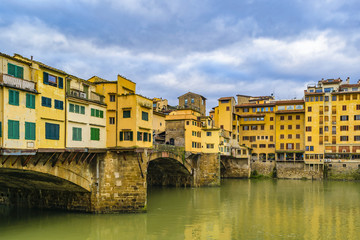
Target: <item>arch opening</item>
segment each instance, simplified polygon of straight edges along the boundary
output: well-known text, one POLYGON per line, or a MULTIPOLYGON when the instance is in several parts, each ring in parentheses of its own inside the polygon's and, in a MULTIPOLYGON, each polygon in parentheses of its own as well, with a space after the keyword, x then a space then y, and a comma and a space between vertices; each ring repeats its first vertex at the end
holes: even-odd
POLYGON ((191 186, 193 181, 192 174, 185 168, 183 164, 178 161, 174 159, 168 158, 161 158, 150 161, 147 170, 147 182, 148 186, 165 186, 180 187, 184 187, 191 186))

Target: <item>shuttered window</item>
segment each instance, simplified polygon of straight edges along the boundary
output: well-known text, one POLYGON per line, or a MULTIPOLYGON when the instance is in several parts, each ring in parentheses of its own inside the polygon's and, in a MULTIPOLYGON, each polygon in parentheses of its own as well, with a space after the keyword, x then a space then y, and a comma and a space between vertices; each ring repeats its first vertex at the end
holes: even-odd
POLYGON ((99 141, 100 139, 100 129, 98 128, 91 128, 91 140, 99 141))
POLYGON ((26 97, 26 107, 28 108, 35 109, 35 95, 31 94, 28 94, 27 92, 26 97))
POLYGON ((103 118, 104 116, 104 114, 102 110, 94 109, 92 107, 91 112, 91 116, 96 117, 103 118))
POLYGON ((46 136, 45 137, 46 139, 59 140, 59 131, 60 127, 59 124, 45 123, 45 132, 46 136))
POLYGON ((69 112, 74 112, 75 108, 74 104, 69 104, 69 112))
POLYGON ((148 121, 148 113, 143 111, 142 112, 142 120, 148 121))
POLYGON ((8 139, 19 139, 19 121, 9 120, 8 121, 8 139))
POLYGON ((8 64, 8 75, 14 76, 14 77, 18 78, 23 79, 23 67, 17 66, 13 64, 9 63, 8 64))
POLYGON ((82 139, 82 130, 83 129, 74 127, 72 128, 73 130, 73 136, 72 140, 75 141, 81 141, 82 139))
POLYGON ((120 141, 133 141, 133 132, 131 131, 121 131, 120 133, 119 131, 120 141))
POLYGON ((25 139, 28 140, 35 140, 36 138, 36 124, 31 122, 25 122, 25 139))
POLYGON ((63 101, 57 100, 55 100, 54 103, 55 109, 63 110, 63 101))
POLYGON ((51 98, 43 97, 42 98, 42 104, 41 105, 45 107, 50 107, 50 109, 52 104, 51 103, 51 98))
POLYGON ((130 118, 131 116, 131 111, 129 110, 124 110, 123 113, 123 118, 130 118))
POLYGON ((19 91, 17 91, 9 89, 9 104, 12 105, 19 106, 19 91))
POLYGON ((58 78, 58 87, 61 89, 63 89, 63 78, 59 77, 58 78))

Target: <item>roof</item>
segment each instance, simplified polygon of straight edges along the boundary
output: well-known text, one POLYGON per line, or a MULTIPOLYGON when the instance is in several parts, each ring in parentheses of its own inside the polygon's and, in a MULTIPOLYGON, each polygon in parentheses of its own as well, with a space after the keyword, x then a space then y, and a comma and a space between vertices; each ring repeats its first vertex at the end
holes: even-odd
POLYGON ((94 84, 107 83, 117 83, 117 81, 111 81, 101 78, 97 76, 94 76, 90 78, 89 77, 88 81, 92 80, 94 84))
POLYGON ((299 100, 301 99, 297 100, 296 99, 292 100, 280 100, 276 101, 276 105, 287 104, 297 104, 304 103, 304 100, 303 99, 299 100))
POLYGON ((94 85, 94 83, 84 79, 78 77, 73 75, 69 75, 70 78, 78 80, 82 82, 86 82, 85 83, 90 85, 94 85))
POLYGON ((344 84, 340 85, 340 88, 355 87, 360 87, 360 83, 356 83, 358 84, 344 84))
POLYGON ((217 100, 221 101, 223 100, 227 100, 236 99, 234 97, 222 97, 217 100))
POLYGON ((18 56, 19 57, 25 59, 30 62, 33 62, 39 65, 40 67, 45 68, 49 70, 54 71, 61 74, 67 75, 69 74, 64 71, 50 66, 49 66, 41 62, 34 60, 32 60, 22 56, 23 55, 18 54, 14 54, 14 57, 18 56))
POLYGON ((298 113, 305 113, 305 110, 303 109, 295 109, 293 110, 279 110, 274 113, 279 114, 283 114, 298 113))
POLYGON ((275 102, 271 103, 265 103, 261 104, 253 103, 239 104, 234 107, 237 107, 241 108, 244 107, 262 107, 271 106, 275 106, 275 102))
POLYGON ((188 95, 192 94, 191 95, 201 96, 200 97, 206 100, 206 98, 201 95, 195 93, 189 92, 186 93, 178 97, 178 98, 188 95))
POLYGON ((248 97, 252 97, 251 96, 238 94, 236 96, 248 97))
POLYGON ((332 79, 320 80, 319 83, 321 82, 323 84, 328 84, 339 83, 343 81, 339 78, 337 79, 332 79))
POLYGON ((31 65, 31 63, 29 62, 23 61, 20 59, 18 59, 9 55, 5 54, 0 52, 0 56, 2 56, 13 60, 16 61, 29 65, 31 65))

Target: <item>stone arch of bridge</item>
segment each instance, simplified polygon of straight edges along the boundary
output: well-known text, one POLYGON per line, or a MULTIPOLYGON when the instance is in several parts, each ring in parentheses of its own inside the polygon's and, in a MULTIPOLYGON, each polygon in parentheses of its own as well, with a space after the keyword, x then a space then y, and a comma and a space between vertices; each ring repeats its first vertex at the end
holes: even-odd
POLYGON ((151 185, 184 186, 192 185, 193 177, 192 171, 192 167, 190 161, 181 156, 174 154, 170 152, 153 152, 148 160, 147 175, 147 182, 151 187, 151 185))
MULTIPOLYGON (((47 153, 45 154, 38 154, 34 156, 2 156, 0 159, 0 187, 7 188, 19 188, 32 190, 36 189, 62 191, 83 192, 90 192, 92 183, 92 173, 89 161, 82 161, 75 154, 65 153, 47 153), (72 161, 68 160, 70 159, 75 159, 72 161)), ((85 159, 84 155, 82 160, 85 159)))

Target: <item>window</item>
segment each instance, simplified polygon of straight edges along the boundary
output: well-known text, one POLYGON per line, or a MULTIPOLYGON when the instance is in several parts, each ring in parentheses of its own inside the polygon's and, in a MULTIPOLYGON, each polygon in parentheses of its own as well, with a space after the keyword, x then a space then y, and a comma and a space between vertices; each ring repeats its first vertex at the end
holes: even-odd
POLYGON ((280 129, 283 130, 284 130, 284 125, 280 125, 280 129))
POLYGON ((226 108, 226 111, 229 111, 230 109, 230 107, 228 105, 226 108))
POLYGON ((51 98, 43 97, 42 98, 42 106, 51 108, 51 98))
POLYGON ((343 111, 346 111, 347 107, 346 109, 346 105, 343 105, 342 108, 343 111))
POLYGON ((123 118, 130 118, 131 116, 131 111, 129 110, 124 110, 123 113, 123 118))
POLYGON ((300 115, 296 115, 296 120, 300 120, 300 115))
MULTIPOLYGON (((102 118, 104 117, 103 115, 103 111, 101 110, 91 108, 91 116, 96 117, 102 118)), ((125 112, 124 110, 123 113, 125 112)), ((76 112, 76 109, 75 110, 76 112)))
POLYGON ((340 136, 340 141, 348 141, 348 136, 340 136))
POLYGON ((292 120, 292 116, 288 116, 288 120, 292 120))
POLYGON ((36 138, 36 124, 31 122, 25 122, 25 139, 28 140, 35 140, 36 138))
POLYGON ((115 117, 109 117, 109 124, 113 125, 114 123, 115 125, 115 117))
POLYGON ((213 149, 214 148, 214 144, 206 144, 207 148, 209 149, 213 149))
POLYGON ((270 130, 273 130, 274 126, 275 125, 270 125, 270 130))
POLYGON ((284 116, 280 116, 280 120, 284 120, 285 119, 284 116))
POLYGON ((245 108, 244 107, 243 112, 249 112, 249 108, 245 108))
POLYGON ((188 99, 185 99, 184 101, 186 106, 188 103, 188 99))
POLYGON ((14 77, 18 78, 23 79, 23 67, 18 66, 10 63, 8 63, 8 75, 14 76, 14 77))
POLYGON ((359 131, 360 129, 360 125, 355 125, 354 127, 354 131, 359 131))
POLYGON ((280 149, 284 149, 284 143, 280 143, 280 149))
POLYGON ((280 139, 284 139, 284 134, 281 134, 280 137, 280 139))
POLYGON ((91 137, 90 140, 99 141, 100 139, 100 129, 98 128, 92 128, 90 129, 91 133, 91 137))
POLYGON ((292 125, 288 125, 288 130, 291 130, 292 129, 292 125))
POLYGON ((191 103, 194 103, 194 98, 191 98, 191 103))
POLYGON ((59 77, 57 77, 46 72, 43 72, 43 83, 47 85, 49 85, 60 88, 61 89, 63 89, 63 78, 59 77))
POLYGON ((35 109, 35 95, 31 94, 28 94, 27 92, 26 97, 26 107, 28 108, 35 109))
POLYGON ((12 120, 8 120, 8 139, 19 139, 19 121, 12 120))
POLYGON ((354 120, 360 120, 360 115, 354 115, 354 120))
POLYGON ((273 141, 273 136, 270 136, 270 141, 273 141))
POLYGON ((300 139, 300 134, 296 134, 296 139, 300 139))
MULTIPOLYGON (((112 94, 110 96, 110 102, 115 102, 115 96, 116 95, 112 94)), ((156 107, 156 104, 155 105, 156 107)))
POLYGON ((120 141, 133 141, 133 132, 131 131, 122 131, 119 133, 120 141))
POLYGON ((48 139, 55 140, 59 140, 59 134, 60 126, 59 124, 45 123, 45 138, 48 139))
POLYGON ((143 111, 142 112, 142 120, 147 121, 148 121, 148 113, 143 111))
POLYGON ((82 128, 73 127, 72 130, 73 130, 72 139, 74 141, 81 141, 82 139, 82 128))
POLYGON ((308 112, 312 112, 312 107, 308 107, 308 112))
POLYGON ((274 118, 272 117, 270 117, 270 121, 274 121, 274 118))
POLYGON ((288 134, 288 139, 292 139, 292 134, 288 134))
POLYGON ((305 129, 305 131, 309 132, 313 130, 312 129, 311 126, 307 126, 305 129))
POLYGON ((9 89, 9 104, 12 105, 19 106, 19 91, 17 91, 9 89))
POLYGON ((348 131, 348 126, 347 125, 345 126, 340 126, 340 131, 348 131))
POLYGON ((54 104, 55 109, 63 110, 63 101, 57 100, 56 101, 55 99, 54 104))
POLYGON ((312 121, 312 117, 310 115, 308 118, 308 122, 311 122, 312 121))
POLYGON ((207 136, 212 136, 212 133, 211 132, 207 132, 207 136))
POLYGON ((310 142, 312 141, 312 137, 310 136, 308 136, 307 141, 310 142))
POLYGON ((336 101, 336 95, 333 95, 332 97, 332 101, 336 101))
POLYGON ((360 141, 360 136, 354 136, 354 141, 360 141))
POLYGON ((349 118, 348 115, 342 115, 344 116, 340 116, 340 121, 348 121, 349 118))
POLYGON ((296 125, 296 129, 300 129, 300 125, 296 125))

